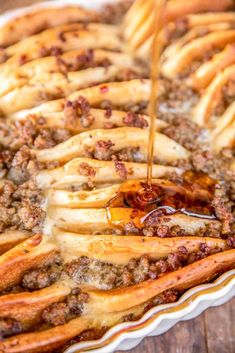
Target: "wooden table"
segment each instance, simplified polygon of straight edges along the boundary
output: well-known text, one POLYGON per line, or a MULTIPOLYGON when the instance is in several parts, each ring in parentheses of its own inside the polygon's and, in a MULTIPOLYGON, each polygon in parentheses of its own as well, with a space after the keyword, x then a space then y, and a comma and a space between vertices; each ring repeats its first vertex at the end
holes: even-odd
POLYGON ((150 337, 145 339, 134 349, 128 352, 135 353, 235 353, 235 299, 231 299, 228 303, 216 308, 211 308, 195 319, 179 323, 163 335, 156 337, 150 337))
MULTIPOLYGON (((135 353, 235 353, 235 298, 222 306, 209 309, 197 318, 192 320, 179 323, 166 333, 158 337, 150 337, 144 340, 134 349, 128 352, 135 353)), ((39 2, 39 0, 0 0, 0 12, 2 12, 15 7, 27 5, 39 2)))

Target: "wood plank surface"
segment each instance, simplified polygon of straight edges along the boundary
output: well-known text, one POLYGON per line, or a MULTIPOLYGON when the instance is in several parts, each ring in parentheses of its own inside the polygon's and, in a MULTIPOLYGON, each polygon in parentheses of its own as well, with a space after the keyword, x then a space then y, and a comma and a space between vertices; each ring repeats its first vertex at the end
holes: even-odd
MULTIPOLYGON (((235 298, 227 303, 217 308, 211 308, 195 319, 178 323, 177 325, 163 335, 156 337, 150 337, 145 339, 135 348, 127 352, 132 353, 235 353, 235 298)), ((40 1, 38 0, 0 0, 0 13, 10 9, 32 4, 40 1)))
MULTIPOLYGON (((209 309, 198 317, 192 320, 181 322, 176 325, 166 333, 160 336, 146 338, 135 348, 126 352, 133 353, 235 353, 235 299, 232 299, 227 303, 219 307, 209 309)), ((115 353, 121 353, 120 351, 115 353)))

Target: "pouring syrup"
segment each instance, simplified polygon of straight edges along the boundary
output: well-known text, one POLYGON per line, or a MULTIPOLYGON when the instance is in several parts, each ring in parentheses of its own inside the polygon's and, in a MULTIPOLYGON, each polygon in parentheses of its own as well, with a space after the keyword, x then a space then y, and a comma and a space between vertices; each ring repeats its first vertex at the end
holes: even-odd
POLYGON ((152 170, 154 155, 154 145, 155 131, 155 127, 157 116, 158 97, 159 85, 160 61, 163 43, 159 35, 163 27, 164 21, 163 22, 166 4, 166 0, 154 0, 155 4, 155 31, 151 51, 151 56, 150 75, 151 85, 150 98, 148 108, 148 113, 150 118, 149 139, 148 147, 147 168, 147 183, 149 190, 151 190, 152 180, 152 170))
POLYGON ((106 208, 109 225, 122 229, 127 223, 132 222, 139 229, 143 228, 148 218, 154 214, 154 216, 160 217, 176 213, 181 213, 190 216, 208 219, 215 219, 214 210, 211 204, 213 197, 216 182, 204 173, 200 173, 186 172, 183 176, 182 181, 174 182, 159 179, 154 181, 152 178, 152 168, 154 160, 154 151, 155 129, 157 114, 159 84, 160 64, 161 53, 163 44, 159 35, 163 27, 163 19, 167 0, 154 0, 156 5, 155 14, 155 23, 156 27, 153 40, 151 54, 151 65, 150 69, 151 89, 148 109, 150 120, 147 166, 147 180, 130 180, 123 183, 120 188, 116 196, 107 203, 106 208))

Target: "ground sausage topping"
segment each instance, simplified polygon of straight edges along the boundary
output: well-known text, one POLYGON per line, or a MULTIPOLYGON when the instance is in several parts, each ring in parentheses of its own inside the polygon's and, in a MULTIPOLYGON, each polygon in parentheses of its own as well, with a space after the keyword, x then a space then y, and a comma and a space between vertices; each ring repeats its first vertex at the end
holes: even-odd
POLYGON ((138 283, 148 279, 155 279, 162 274, 176 270, 195 261, 217 252, 222 251, 218 248, 213 249, 208 247, 202 242, 200 249, 196 252, 189 253, 185 247, 180 247, 176 253, 169 254, 167 258, 155 261, 151 260, 147 255, 142 256, 138 259, 132 259, 126 266, 120 265, 116 265, 96 260, 93 260, 84 256, 72 261, 73 262, 65 264, 63 272, 79 284, 84 283, 94 284, 99 288, 104 289, 108 289, 120 287, 124 287, 138 283))
POLYGON ((30 181, 18 186, 10 180, 6 180, 1 183, 0 188, 0 231, 2 231, 9 227, 13 229, 17 229, 30 230, 35 233, 39 232, 41 228, 43 221, 45 217, 45 213, 42 209, 40 205, 42 201, 42 197, 34 183, 30 181))
POLYGON ((54 265, 55 266, 51 266, 43 268, 31 270, 29 271, 23 276, 22 283, 23 288, 27 290, 38 290, 49 286, 59 279, 60 275, 60 269, 58 266, 54 265))
POLYGON ((41 316, 44 321, 48 324, 53 326, 62 325, 68 321, 76 317, 80 316, 83 310, 84 304, 88 301, 89 297, 87 293, 81 292, 80 288, 75 288, 67 298, 64 302, 55 303, 43 310, 41 316))
POLYGON ((20 322, 14 319, 10 318, 0 318, 0 340, 6 337, 13 335, 18 334, 22 332, 22 327, 20 322))
POLYGON ((62 259, 59 253, 55 253, 53 256, 48 259, 46 264, 43 267, 37 268, 32 269, 24 273, 21 283, 21 286, 26 290, 36 290, 44 288, 49 286, 59 279, 61 274, 62 259))

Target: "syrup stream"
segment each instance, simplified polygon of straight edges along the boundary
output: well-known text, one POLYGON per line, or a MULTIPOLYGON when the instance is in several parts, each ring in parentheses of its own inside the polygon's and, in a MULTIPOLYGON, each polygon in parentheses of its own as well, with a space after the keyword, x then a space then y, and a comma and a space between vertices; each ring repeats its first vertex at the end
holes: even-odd
POLYGON ((151 65, 150 70, 151 86, 150 101, 149 99, 148 111, 150 118, 149 140, 148 145, 147 170, 147 183, 149 190, 151 190, 152 180, 152 170, 154 154, 155 125, 156 124, 157 114, 158 97, 159 83, 160 61, 161 54, 162 50, 162 41, 159 35, 163 26, 163 21, 165 8, 166 4, 166 0, 153 0, 155 4, 155 31, 151 51, 151 65))
POLYGON ((172 182, 168 180, 152 179, 152 168, 154 160, 155 127, 157 116, 158 97, 159 85, 160 63, 163 43, 160 34, 164 24, 164 14, 167 0, 152 0, 155 5, 155 31, 151 51, 150 75, 151 81, 151 87, 148 111, 150 118, 147 164, 147 181, 135 180, 128 180, 121 184, 118 194, 106 204, 106 208, 107 218, 110 225, 117 228, 124 229, 126 224, 132 223, 139 229, 144 227, 152 217, 156 219, 169 215, 180 213, 188 216, 211 220, 216 219, 211 202, 214 194, 214 190, 216 182, 207 175, 203 173, 188 172, 184 173, 182 181, 172 182))

